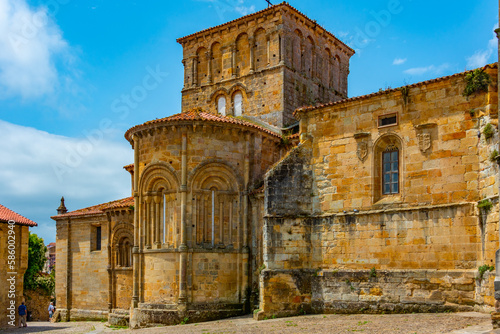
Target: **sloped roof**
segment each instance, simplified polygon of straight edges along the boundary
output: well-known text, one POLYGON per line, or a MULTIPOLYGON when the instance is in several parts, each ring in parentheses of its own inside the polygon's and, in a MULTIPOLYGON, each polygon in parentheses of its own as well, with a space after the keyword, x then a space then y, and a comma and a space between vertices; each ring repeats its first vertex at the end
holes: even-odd
POLYGON ((128 141, 132 132, 148 128, 149 126, 164 123, 180 123, 188 121, 200 121, 214 123, 222 123, 238 125, 252 128, 269 134, 281 138, 280 135, 270 130, 263 127, 235 117, 218 115, 196 110, 191 110, 167 117, 149 121, 131 128, 125 133, 125 137, 128 141))
POLYGON ((274 5, 259 11, 252 13, 231 21, 209 28, 199 31, 181 38, 177 38, 177 42, 181 44, 185 41, 197 36, 203 35, 211 31, 217 30, 235 23, 242 20, 253 17, 258 16, 266 12, 273 11, 281 7, 285 7, 304 17, 304 18, 323 30, 334 39, 347 48, 353 53, 356 52, 348 46, 334 35, 330 32, 324 28, 315 21, 311 19, 291 5, 285 1, 281 3, 274 5))
POLYGON ((112 209, 127 208, 134 204, 134 197, 128 197, 123 199, 113 201, 77 210, 54 216, 50 217, 53 219, 56 219, 68 217, 85 216, 103 214, 107 210, 112 209))
POLYGON ((0 204, 0 222, 3 222, 14 221, 16 224, 21 225, 34 227, 39 225, 37 223, 11 210, 0 204))
MULTIPOLYGON (((307 112, 331 106, 343 104, 349 102, 360 100, 368 99, 377 96, 383 95, 394 92, 398 91, 402 88, 400 86, 399 88, 389 89, 381 91, 359 96, 341 100, 334 102, 330 102, 321 104, 317 104, 312 106, 306 106, 296 109, 294 113, 294 116, 300 113, 307 113, 307 112)), ((473 69, 468 71, 457 73, 451 75, 428 80, 416 83, 407 86, 405 87, 412 88, 417 87, 425 85, 442 81, 448 80, 455 77, 464 76, 469 73, 477 69, 473 69)), ((480 69, 486 70, 487 69, 497 69, 497 63, 495 63, 486 65, 480 69)))

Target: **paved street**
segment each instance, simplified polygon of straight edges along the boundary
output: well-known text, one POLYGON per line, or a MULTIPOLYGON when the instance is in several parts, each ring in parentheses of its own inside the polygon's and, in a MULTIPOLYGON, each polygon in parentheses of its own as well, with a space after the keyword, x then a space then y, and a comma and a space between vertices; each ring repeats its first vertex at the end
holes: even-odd
POLYGON ((493 331, 488 314, 469 312, 471 313, 412 314, 384 315, 312 315, 268 320, 264 321, 255 321, 249 316, 240 317, 217 321, 166 327, 159 327, 136 330, 106 327, 106 323, 98 322, 76 322, 64 323, 30 322, 28 328, 18 328, 0 332, 3 333, 38 333, 42 332, 46 334, 115 333, 143 333, 147 334, 166 333, 198 333, 203 334, 226 333, 284 333, 288 334, 297 333, 351 333, 355 332, 380 334, 384 333, 411 334, 500 334, 500 330, 493 331))

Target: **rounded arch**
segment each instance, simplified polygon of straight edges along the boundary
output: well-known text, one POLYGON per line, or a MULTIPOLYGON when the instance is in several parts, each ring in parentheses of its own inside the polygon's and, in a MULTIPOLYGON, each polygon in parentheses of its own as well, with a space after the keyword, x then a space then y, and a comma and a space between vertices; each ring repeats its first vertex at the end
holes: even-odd
POLYGON ((196 52, 197 58, 197 84, 201 86, 207 84, 208 80, 208 70, 207 49, 203 46, 198 48, 196 52))
POLYGON ((132 259, 133 235, 133 225, 132 230, 128 223, 118 223, 113 229, 111 238, 112 242, 111 246, 112 248, 113 263, 119 267, 132 267, 133 262, 132 259))
POLYGON ((188 187, 193 190, 197 190, 204 189, 209 190, 211 186, 219 186, 218 190, 238 192, 242 191, 243 187, 242 179, 236 169, 221 159, 207 159, 194 168, 190 173, 188 177, 188 187))
POLYGON ((223 70, 222 63, 223 59, 222 48, 222 43, 219 41, 214 41, 210 47, 211 58, 210 60, 212 63, 212 72, 213 82, 219 82, 222 80, 223 76, 223 70))
POLYGON ((201 163, 190 173, 188 181, 192 196, 191 207, 193 213, 192 230, 192 239, 198 247, 209 248, 213 248, 217 245, 224 247, 227 245, 232 245, 236 248, 241 246, 241 241, 237 232, 241 227, 241 212, 239 209, 241 193, 243 183, 234 168, 222 161, 209 159, 201 163))
POLYGON ((291 61, 292 65, 293 68, 298 71, 302 71, 302 61, 303 55, 302 57, 303 49, 303 34, 300 29, 296 29, 293 34, 292 39, 292 54, 291 52, 292 57, 291 61))
POLYGON ((132 242, 133 240, 133 225, 129 223, 119 222, 114 228, 113 227, 111 241, 112 239, 112 245, 116 245, 120 242, 119 241, 126 237, 128 237, 132 242))
POLYGON ((216 101, 216 98, 221 95, 228 97, 230 96, 230 90, 227 89, 223 87, 221 87, 216 90, 210 95, 209 101, 212 102, 216 101))
POLYGON ((228 92, 227 90, 229 96, 233 97, 234 93, 237 91, 242 91, 242 94, 243 92, 245 98, 247 97, 248 93, 247 87, 240 83, 237 83, 235 84, 229 88, 228 92))
POLYGON ((388 196, 403 196, 404 190, 403 184, 404 176, 404 148, 403 141, 395 132, 390 132, 382 135, 376 139, 373 145, 373 152, 372 156, 373 162, 373 201, 374 203, 388 196))
POLYGON ((331 79, 331 71, 332 73, 331 64, 332 53, 330 49, 331 48, 326 47, 324 51, 324 55, 323 62, 324 64, 323 69, 323 74, 322 81, 325 86, 330 88, 331 79))
POLYGON ((340 91, 340 68, 341 64, 340 57, 336 54, 335 53, 332 57, 332 63, 331 74, 330 79, 331 79, 330 83, 330 87, 338 91, 340 91))
POLYGON ((260 70, 268 66, 269 61, 268 56, 268 41, 265 28, 260 27, 256 29, 254 34, 255 48, 255 54, 254 58, 255 64, 255 69, 260 70))
POLYGON ((243 76, 249 73, 250 69, 250 50, 249 37, 247 33, 243 32, 236 37, 235 44, 236 47, 235 54, 236 52, 235 63, 236 76, 243 76))
POLYGON ((179 187, 179 180, 174 169, 168 164, 164 162, 156 162, 149 165, 145 168, 141 174, 139 184, 139 191, 142 193, 153 191, 158 191, 162 189, 169 190, 177 191, 179 187))
POLYGON ((310 78, 314 76, 314 56, 315 44, 314 40, 311 36, 307 36, 305 40, 305 46, 303 52, 303 68, 305 71, 306 76, 310 78))

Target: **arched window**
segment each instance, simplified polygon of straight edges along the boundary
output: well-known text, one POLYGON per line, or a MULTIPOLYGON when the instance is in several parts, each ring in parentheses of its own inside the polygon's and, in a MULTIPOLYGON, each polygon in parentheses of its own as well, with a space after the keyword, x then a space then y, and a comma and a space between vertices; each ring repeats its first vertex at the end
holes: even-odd
POLYGON ((234 116, 241 116, 243 112, 243 97, 241 93, 242 92, 236 92, 238 93, 234 94, 233 100, 234 112, 234 116))
POLYGON ((232 247, 237 248, 241 246, 238 231, 239 227, 238 192, 239 186, 233 174, 225 165, 211 164, 197 171, 193 178, 193 200, 192 205, 193 221, 193 239, 197 247, 206 248, 221 248, 232 247))
POLYGON ((122 267, 131 267, 132 265, 132 245, 128 237, 121 238, 118 244, 116 258, 116 262, 117 266, 122 267))
POLYGON ((385 197, 400 196, 403 191, 401 183, 404 163, 403 160, 403 148, 401 139, 396 134, 386 134, 377 140, 374 145, 373 154, 374 161, 373 186, 373 199, 375 203, 385 197))
POLYGON ((226 98, 223 96, 219 96, 217 99, 217 108, 218 114, 220 114, 224 116, 226 116, 226 98))

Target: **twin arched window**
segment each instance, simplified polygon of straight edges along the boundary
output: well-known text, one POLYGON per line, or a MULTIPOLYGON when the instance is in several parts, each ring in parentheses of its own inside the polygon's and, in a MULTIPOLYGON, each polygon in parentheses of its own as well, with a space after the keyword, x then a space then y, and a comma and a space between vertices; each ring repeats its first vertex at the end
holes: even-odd
MULTIPOLYGON (((242 93, 238 91, 233 95, 233 99, 232 103, 233 107, 233 115, 236 116, 242 116, 243 112, 243 97, 242 93)), ((217 109, 217 113, 223 116, 227 116, 227 101, 225 96, 221 95, 216 99, 217 109)))

